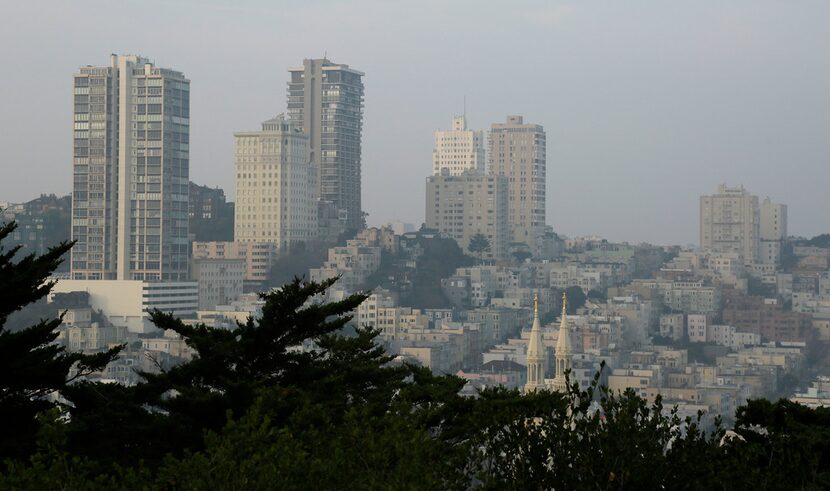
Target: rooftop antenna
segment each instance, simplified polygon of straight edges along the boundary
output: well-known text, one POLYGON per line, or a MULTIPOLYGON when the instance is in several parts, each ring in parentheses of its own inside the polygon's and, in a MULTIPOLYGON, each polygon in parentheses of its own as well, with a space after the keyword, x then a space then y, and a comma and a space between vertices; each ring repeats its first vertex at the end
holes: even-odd
POLYGON ((324 55, 323 59, 327 59, 327 50, 324 50, 324 55))
POLYGON ((463 116, 466 123, 466 94, 464 94, 463 99, 463 116))

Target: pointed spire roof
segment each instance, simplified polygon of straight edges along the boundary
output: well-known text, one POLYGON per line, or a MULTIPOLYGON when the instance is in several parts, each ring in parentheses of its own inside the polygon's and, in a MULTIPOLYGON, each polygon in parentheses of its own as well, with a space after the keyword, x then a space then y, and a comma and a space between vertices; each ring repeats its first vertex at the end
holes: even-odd
POLYGON ((564 355, 568 355, 572 353, 572 349, 570 337, 570 333, 567 321, 567 294, 563 292, 562 311, 561 319, 556 348, 556 356, 564 355))
POLYGON ((541 328, 538 311, 538 292, 534 296, 534 316, 528 348, 528 358, 535 357, 544 357, 544 349, 542 345, 542 339, 541 328))

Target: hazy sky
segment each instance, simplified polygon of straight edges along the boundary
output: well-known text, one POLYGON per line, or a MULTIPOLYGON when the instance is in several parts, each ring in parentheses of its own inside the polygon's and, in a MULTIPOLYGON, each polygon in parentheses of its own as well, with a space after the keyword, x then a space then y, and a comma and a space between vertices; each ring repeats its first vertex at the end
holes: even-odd
POLYGON ((431 170, 432 131, 448 127, 466 95, 468 120, 473 128, 484 128, 512 113, 547 129, 548 223, 567 236, 597 234, 616 240, 686 243, 698 241, 698 195, 714 191, 718 183, 742 184, 758 195, 789 204, 790 233, 809 236, 830 230, 830 1, 753 0, 555 1, 363 1, 117 1, 3 2, 0 6, 0 201, 26 201, 42 192, 69 193, 71 185, 71 75, 83 64, 108 64, 110 53, 142 54, 161 66, 182 70, 191 80, 191 179, 224 189, 233 198, 232 132, 259 128, 259 123, 285 110, 287 68, 321 55, 366 72, 363 148, 363 201, 371 224, 397 219, 421 224, 424 212, 424 180, 431 170))

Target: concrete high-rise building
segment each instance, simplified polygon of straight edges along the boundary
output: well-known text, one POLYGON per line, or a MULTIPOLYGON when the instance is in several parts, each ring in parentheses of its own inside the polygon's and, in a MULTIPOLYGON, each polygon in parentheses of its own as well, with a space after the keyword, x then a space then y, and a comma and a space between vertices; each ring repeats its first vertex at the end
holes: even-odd
POLYGON ((482 131, 475 131, 467 129, 466 116, 456 116, 452 122, 452 129, 443 131, 439 130, 434 133, 435 143, 433 154, 433 175, 441 175, 443 169, 447 169, 450 175, 456 176, 470 170, 482 175, 485 171, 484 135, 482 131))
POLYGON ((278 251, 287 251, 300 242, 305 242, 317 238, 317 193, 314 168, 309 158, 308 136, 298 127, 280 115, 263 123, 261 132, 235 132, 236 203, 235 207, 234 238, 236 242, 270 242, 276 244, 278 251))
POLYGON ((545 232, 546 218, 546 136, 542 126, 534 124, 524 124, 522 116, 508 116, 505 123, 496 123, 492 125, 489 137, 489 175, 507 176, 509 190, 508 203, 511 243, 525 243, 536 256, 539 252, 539 242, 545 232))
POLYGON ((768 197, 760 204, 760 261, 765 264, 779 264, 781 258, 781 254, 783 243, 787 236, 787 205, 772 202, 768 197))
POLYGON ((290 78, 288 85, 288 118, 310 137, 310 156, 317 172, 318 196, 320 200, 332 203, 337 209, 346 211, 346 223, 348 228, 358 228, 363 225, 361 201, 361 143, 364 89, 362 79, 364 74, 343 64, 336 64, 326 59, 305 59, 302 67, 289 68, 290 78))
POLYGON ((72 218, 72 237, 77 243, 71 252, 71 276, 75 279, 104 280, 179 281, 188 279, 190 245, 188 241, 189 153, 189 80, 180 72, 155 66, 147 59, 131 55, 112 55, 110 66, 83 66, 74 76, 74 124, 72 218))
POLYGON ((716 194, 700 197, 700 242, 703 249, 718 252, 736 252, 741 254, 745 264, 749 265, 755 263, 759 257, 760 211, 757 197, 746 191, 743 187, 730 187, 720 184, 716 194))
POLYGON ((445 169, 444 174, 427 177, 426 191, 425 223, 427 227, 444 233, 455 239, 464 252, 468 254, 470 242, 473 236, 481 234, 487 238, 490 246, 489 250, 481 252, 481 258, 500 259, 506 257, 509 238, 508 209, 508 182, 506 177, 481 175, 470 170, 458 176, 453 176, 445 169))

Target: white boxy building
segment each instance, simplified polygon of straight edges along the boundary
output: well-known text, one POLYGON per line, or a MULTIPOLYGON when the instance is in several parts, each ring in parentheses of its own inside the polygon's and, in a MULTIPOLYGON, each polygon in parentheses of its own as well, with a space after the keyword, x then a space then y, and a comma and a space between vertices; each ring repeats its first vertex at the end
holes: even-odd
POLYGON ((59 280, 53 289, 52 293, 88 292, 90 305, 94 310, 101 310, 113 325, 126 327, 129 332, 138 333, 150 333, 156 329, 149 319, 149 311, 155 309, 172 313, 177 316, 194 316, 198 306, 198 282, 148 282, 136 280, 59 280))

